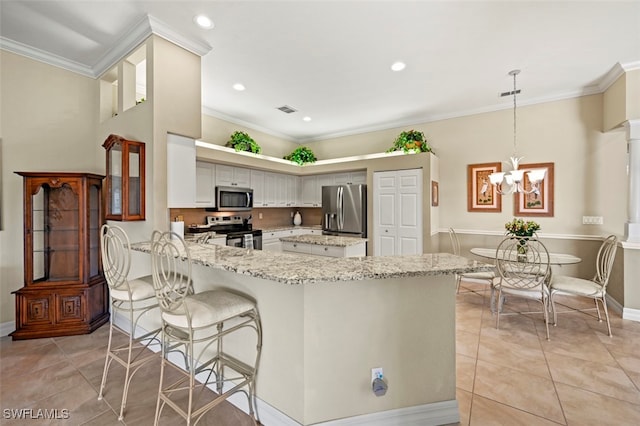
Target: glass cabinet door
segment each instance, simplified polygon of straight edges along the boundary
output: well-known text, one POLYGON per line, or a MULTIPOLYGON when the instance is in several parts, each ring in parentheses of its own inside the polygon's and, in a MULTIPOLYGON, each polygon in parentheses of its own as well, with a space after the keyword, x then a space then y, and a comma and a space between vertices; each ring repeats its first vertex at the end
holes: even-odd
POLYGON ((79 210, 80 206, 79 195, 69 184, 65 183, 57 187, 41 186, 32 196, 32 239, 33 263, 32 282, 45 281, 55 282, 62 281, 80 281, 80 258, 79 251, 80 247, 79 210))
POLYGON ((106 150, 106 168, 107 172, 106 181, 107 200, 106 211, 106 219, 111 220, 128 221, 145 220, 145 144, 141 142, 128 140, 112 134, 105 141, 103 146, 106 150))

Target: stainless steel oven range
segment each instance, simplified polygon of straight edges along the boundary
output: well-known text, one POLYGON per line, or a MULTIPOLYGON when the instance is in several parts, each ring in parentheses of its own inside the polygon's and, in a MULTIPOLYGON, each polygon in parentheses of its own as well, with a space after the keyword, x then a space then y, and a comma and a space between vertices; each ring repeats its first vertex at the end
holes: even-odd
MULTIPOLYGON (((206 216, 206 227, 195 225, 195 228, 190 227, 190 231, 195 232, 215 232, 215 235, 226 235, 226 246, 242 247, 246 248, 248 244, 252 244, 254 249, 262 250, 262 230, 256 230, 252 228, 251 220, 251 216, 245 218, 237 215, 235 216, 206 216)), ((213 239, 208 239, 208 242, 213 242, 213 239)))

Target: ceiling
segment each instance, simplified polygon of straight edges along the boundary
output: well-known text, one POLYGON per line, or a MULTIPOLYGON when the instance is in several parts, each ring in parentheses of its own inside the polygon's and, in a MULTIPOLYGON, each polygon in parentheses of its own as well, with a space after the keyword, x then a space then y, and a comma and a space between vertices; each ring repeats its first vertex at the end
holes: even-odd
POLYGON ((498 95, 513 89, 512 69, 522 69, 518 79, 518 105, 522 105, 601 92, 624 70, 640 69, 640 1, 375 1, 201 1, 1 0, 0 5, 0 40, 3 48, 98 78, 121 57, 141 22, 161 23, 165 37, 185 41, 202 54, 202 94, 203 112, 299 143, 425 122, 512 107, 514 99, 498 95), (194 26, 193 16, 204 12, 216 23, 214 29, 206 30, 194 26), (406 69, 396 73, 389 69, 394 61, 406 62, 406 69), (287 105, 298 111, 288 115, 275 108, 287 105), (231 86, 240 81, 247 89, 239 93, 231 86))

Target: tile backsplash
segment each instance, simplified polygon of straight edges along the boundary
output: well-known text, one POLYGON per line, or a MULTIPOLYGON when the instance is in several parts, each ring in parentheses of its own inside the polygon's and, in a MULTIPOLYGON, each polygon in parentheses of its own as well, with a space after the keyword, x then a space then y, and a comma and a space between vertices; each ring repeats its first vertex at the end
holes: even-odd
POLYGON ((208 212, 203 208, 172 208, 170 211, 170 220, 175 221, 177 216, 183 216, 186 228, 192 224, 206 224, 206 216, 239 216, 246 218, 252 214, 253 229, 261 229, 276 226, 293 225, 293 215, 298 210, 302 217, 302 225, 312 226, 321 224, 322 212, 321 208, 255 208, 250 212, 208 212), (262 213, 262 218, 259 217, 262 213))

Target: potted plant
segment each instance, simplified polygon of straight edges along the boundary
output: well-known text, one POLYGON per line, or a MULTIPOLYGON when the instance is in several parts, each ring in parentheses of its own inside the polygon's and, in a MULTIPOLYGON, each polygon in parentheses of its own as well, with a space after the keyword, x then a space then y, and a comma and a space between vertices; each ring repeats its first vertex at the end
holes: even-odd
POLYGON ((245 151, 255 153, 261 153, 261 147, 256 143, 254 139, 249 136, 247 132, 236 131, 230 136, 230 140, 226 144, 227 147, 231 147, 235 149, 235 151, 245 151))
POLYGON ((401 132, 394 142, 394 144, 386 152, 390 152, 403 150, 405 153, 424 152, 430 152, 431 148, 426 139, 423 132, 414 130, 410 130, 401 132))
POLYGON ((283 157, 286 161, 287 160, 298 163, 298 164, 303 165, 307 163, 313 163, 318 160, 315 155, 310 148, 304 146, 300 146, 295 149, 289 154, 283 157))
POLYGON ((519 218, 514 218, 512 221, 505 223, 505 227, 507 234, 515 237, 519 237, 518 250, 518 254, 526 254, 526 245, 527 239, 533 237, 536 231, 540 230, 540 226, 537 222, 533 221, 525 221, 519 218))

